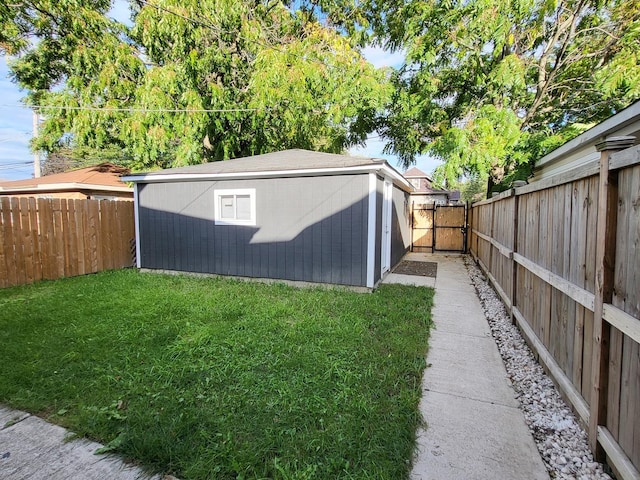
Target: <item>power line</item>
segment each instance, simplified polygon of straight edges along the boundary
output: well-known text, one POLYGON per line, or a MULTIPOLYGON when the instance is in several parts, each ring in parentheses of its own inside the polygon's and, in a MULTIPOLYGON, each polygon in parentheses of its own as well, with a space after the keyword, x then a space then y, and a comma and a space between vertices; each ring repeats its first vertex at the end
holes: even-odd
POLYGON ((10 166, 6 166, 0 165, 0 171, 10 170, 14 170, 27 169, 31 170, 31 166, 33 165, 33 162, 29 162, 29 164, 19 165, 10 166))
POLYGON ((29 105, 22 105, 0 104, 1 108, 14 108, 19 107, 37 109, 54 109, 71 110, 94 111, 108 111, 121 112, 144 113, 220 113, 241 112, 258 111, 270 109, 268 107, 264 108, 243 108, 221 109, 168 109, 160 108, 156 109, 148 108, 122 107, 101 107, 83 106, 29 105))
POLYGON ((24 161, 14 162, 4 163, 0 163, 0 166, 6 166, 23 165, 33 163, 32 159, 31 161, 24 161))

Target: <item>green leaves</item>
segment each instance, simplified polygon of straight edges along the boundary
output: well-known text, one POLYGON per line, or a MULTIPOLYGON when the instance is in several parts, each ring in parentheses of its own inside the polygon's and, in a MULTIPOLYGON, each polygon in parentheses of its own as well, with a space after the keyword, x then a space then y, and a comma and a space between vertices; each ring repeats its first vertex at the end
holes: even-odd
POLYGON ((33 146, 51 153, 61 148, 122 149, 122 162, 136 170, 192 164, 296 147, 335 152, 363 141, 391 94, 388 72, 374 69, 352 45, 350 40, 300 12, 294 13, 282 2, 261 3, 223 0, 154 0, 140 5, 135 12, 131 29, 107 19, 102 8, 84 0, 77 16, 67 18, 66 13, 47 4, 43 14, 23 17, 31 36, 39 41, 26 47, 27 53, 11 65, 17 82, 29 91, 28 103, 44 106, 45 121, 33 146), (73 22, 73 29, 50 33, 38 26, 40 21, 73 22))
POLYGON ((407 66, 395 82, 397 90, 382 129, 391 153, 399 154, 406 166, 412 162, 416 154, 430 152, 446 162, 437 173, 452 186, 464 175, 491 175, 496 182, 519 165, 537 159, 537 153, 548 150, 548 145, 577 131, 567 127, 572 124, 596 122, 608 117, 640 96, 640 69, 637 52, 640 46, 640 5, 637 0, 584 1, 514 0, 472 0, 463 2, 440 0, 414 0, 407 2, 388 1, 388 11, 377 17, 378 29, 390 46, 407 50, 407 66), (558 135, 557 139, 538 146, 546 136, 558 135))

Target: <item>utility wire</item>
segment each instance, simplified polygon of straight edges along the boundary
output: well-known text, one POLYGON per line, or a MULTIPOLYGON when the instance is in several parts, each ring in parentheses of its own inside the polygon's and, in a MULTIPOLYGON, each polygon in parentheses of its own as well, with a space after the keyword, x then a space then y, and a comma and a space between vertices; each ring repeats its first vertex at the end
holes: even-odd
MULTIPOLYGON (((66 110, 89 111, 105 111, 137 113, 216 113, 243 112, 255 112, 273 110, 279 107, 289 109, 306 109, 301 105, 281 105, 268 107, 254 108, 239 108, 217 109, 193 109, 187 108, 183 109, 175 108, 177 109, 161 108, 156 109, 150 108, 122 107, 104 107, 82 106, 48 105, 28 105, 6 104, 0 104, 0 108, 23 108, 52 110, 57 109, 66 110)), ((311 113, 326 113, 326 110, 312 109, 311 113)))
POLYGON ((33 160, 29 161, 15 162, 4 163, 0 163, 0 167, 3 166, 16 166, 25 165, 31 163, 33 163, 33 160))
POLYGON ((103 111, 126 112, 159 113, 220 113, 237 112, 258 111, 268 109, 266 108, 243 108, 221 109, 170 109, 158 108, 158 109, 127 107, 103 107, 81 106, 29 105, 22 105, 0 104, 1 108, 13 108, 20 107, 24 108, 43 109, 81 110, 86 111, 103 111))
POLYGON ((19 166, 13 166, 5 167, 1 165, 0 166, 0 171, 8 170, 12 170, 27 169, 31 170, 33 163, 34 162, 30 162, 30 164, 27 164, 19 166))

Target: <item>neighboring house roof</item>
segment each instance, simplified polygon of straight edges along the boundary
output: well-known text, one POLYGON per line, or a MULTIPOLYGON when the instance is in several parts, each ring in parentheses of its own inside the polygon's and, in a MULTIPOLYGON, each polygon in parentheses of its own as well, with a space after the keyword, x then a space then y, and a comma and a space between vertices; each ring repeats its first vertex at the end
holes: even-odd
POLYGON ((430 183, 432 180, 428 175, 419 169, 415 167, 412 167, 403 174, 404 178, 425 178, 429 180, 430 183))
POLYGON ((410 180, 423 180, 418 184, 411 182, 414 186, 414 194, 433 195, 446 195, 450 201, 458 201, 460 196, 459 193, 460 192, 434 188, 432 186, 432 179, 425 173, 416 167, 412 167, 403 174, 404 177, 410 180))
POLYGON ((103 163, 98 165, 61 173, 23 180, 0 182, 0 193, 12 193, 58 191, 81 190, 92 190, 122 192, 129 192, 133 190, 121 181, 120 175, 130 173, 128 169, 108 163, 103 163))
POLYGON ((599 160, 600 156, 596 148, 596 144, 611 136, 634 136, 640 141, 640 100, 635 103, 554 150, 537 161, 534 171, 534 181, 539 180, 583 166, 599 160))
POLYGON ((292 149, 247 157, 168 169, 145 173, 137 173, 123 177, 124 181, 141 182, 187 181, 192 180, 246 178, 281 177, 307 176, 370 172, 383 170, 391 176, 396 184, 411 192, 412 188, 406 179, 383 159, 368 158, 318 152, 299 149, 292 149))

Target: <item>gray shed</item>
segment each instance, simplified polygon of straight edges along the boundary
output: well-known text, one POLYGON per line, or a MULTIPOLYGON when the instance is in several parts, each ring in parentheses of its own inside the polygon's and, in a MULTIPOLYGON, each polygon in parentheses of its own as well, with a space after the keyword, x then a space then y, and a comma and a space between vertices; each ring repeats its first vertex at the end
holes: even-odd
POLYGON ((122 180, 134 182, 137 258, 138 268, 348 285, 373 288, 388 270, 397 264, 410 247, 409 193, 412 189, 408 181, 384 160, 346 156, 301 150, 288 150, 268 154, 126 176, 122 180))

